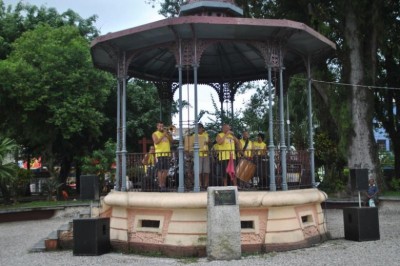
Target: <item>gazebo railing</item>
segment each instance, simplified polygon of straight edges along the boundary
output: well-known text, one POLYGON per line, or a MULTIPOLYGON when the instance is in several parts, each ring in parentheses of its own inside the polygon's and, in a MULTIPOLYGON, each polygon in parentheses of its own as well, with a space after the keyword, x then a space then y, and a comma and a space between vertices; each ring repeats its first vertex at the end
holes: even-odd
MULTIPOLYGON (((264 190, 270 190, 270 180, 269 159, 268 155, 259 155, 244 159, 245 158, 237 156, 234 168, 239 190, 247 190, 251 191, 264 190)), ((158 182, 156 165, 143 165, 142 162, 145 154, 141 153, 129 153, 127 156, 127 189, 130 191, 140 191, 157 192, 160 190, 158 182)), ((295 152, 288 152, 286 160, 287 164, 287 174, 286 179, 288 189, 293 189, 308 188, 312 186, 311 181, 309 155, 307 151, 297 151, 295 152)), ((208 186, 224 186, 223 175, 226 165, 219 162, 217 152, 209 152, 210 169, 208 186)), ((179 161, 178 151, 172 151, 171 156, 170 165, 166 180, 166 189, 170 192, 177 192, 179 185, 179 161)), ((189 192, 194 190, 193 153, 184 152, 184 191, 189 192)), ((275 181, 277 190, 282 190, 282 169, 280 161, 280 153, 277 149, 275 152, 275 181)), ((200 181, 201 190, 206 190, 204 180, 200 181)), ((234 185, 228 176, 227 181, 227 185, 234 185)), ((200 174, 200 178, 204 177, 200 174)))

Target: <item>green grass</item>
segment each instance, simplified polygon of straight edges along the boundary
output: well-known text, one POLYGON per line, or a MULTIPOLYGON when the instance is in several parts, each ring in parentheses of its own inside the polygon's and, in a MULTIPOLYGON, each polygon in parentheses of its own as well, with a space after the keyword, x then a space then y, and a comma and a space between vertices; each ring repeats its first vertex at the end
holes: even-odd
POLYGON ((90 204, 90 200, 81 201, 83 200, 71 201, 46 201, 38 200, 40 201, 23 202, 19 203, 19 202, 14 204, 8 205, 0 204, 0 210, 14 209, 23 208, 34 208, 53 207, 71 205, 71 206, 75 205, 86 204, 90 204))
POLYGON ((400 197, 400 191, 383 191, 383 192, 379 194, 382 196, 395 196, 400 197))

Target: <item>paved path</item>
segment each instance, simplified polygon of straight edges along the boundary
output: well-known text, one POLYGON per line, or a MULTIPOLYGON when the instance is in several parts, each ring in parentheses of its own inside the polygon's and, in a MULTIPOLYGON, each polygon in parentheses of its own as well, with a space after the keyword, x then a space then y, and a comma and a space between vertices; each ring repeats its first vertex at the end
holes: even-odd
POLYGON ((344 240, 343 210, 334 209, 325 210, 326 225, 333 239, 314 247, 277 253, 269 253, 256 256, 248 256, 236 261, 209 261, 205 258, 176 259, 147 257, 128 254, 111 253, 98 256, 73 256, 72 250, 54 252, 34 253, 29 253, 28 250, 41 239, 45 237, 52 231, 58 228, 74 217, 75 213, 71 212, 63 212, 48 220, 4 223, 0 225, 0 265, 22 265, 26 266, 61 265, 156 265, 205 265, 209 266, 218 265, 247 265, 251 266, 262 265, 349 265, 360 265, 364 266, 373 265, 382 265, 389 266, 400 265, 400 201, 382 201, 379 207, 380 240, 360 242, 344 240))

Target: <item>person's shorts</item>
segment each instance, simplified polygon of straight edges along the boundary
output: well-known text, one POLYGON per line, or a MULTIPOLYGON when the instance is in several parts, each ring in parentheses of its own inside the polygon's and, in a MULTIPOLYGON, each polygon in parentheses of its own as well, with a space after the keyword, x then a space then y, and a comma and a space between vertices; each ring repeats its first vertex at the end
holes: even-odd
MULTIPOLYGON (((230 160, 220 160, 219 162, 218 160, 217 171, 217 175, 223 177, 224 179, 227 175, 226 169, 228 165, 229 161, 230 160)), ((234 166, 236 169, 236 160, 233 160, 234 166)))
POLYGON ((210 161, 208 156, 204 156, 206 157, 199 157, 199 173, 202 174, 209 174, 210 172, 210 161))
POLYGON ((168 156, 159 156, 161 157, 157 157, 157 169, 160 170, 168 170, 170 168, 170 164, 171 158, 168 156))

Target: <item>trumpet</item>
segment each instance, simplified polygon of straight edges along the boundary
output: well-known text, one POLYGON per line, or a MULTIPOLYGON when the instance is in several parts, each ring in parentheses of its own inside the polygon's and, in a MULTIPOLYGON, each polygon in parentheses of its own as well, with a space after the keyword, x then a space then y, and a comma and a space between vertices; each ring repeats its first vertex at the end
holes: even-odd
POLYGON ((169 125, 171 126, 167 127, 167 133, 171 134, 175 133, 177 129, 176 128, 174 125, 169 125))

